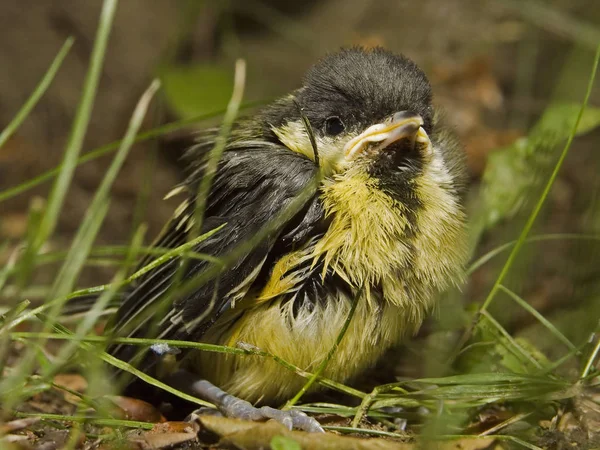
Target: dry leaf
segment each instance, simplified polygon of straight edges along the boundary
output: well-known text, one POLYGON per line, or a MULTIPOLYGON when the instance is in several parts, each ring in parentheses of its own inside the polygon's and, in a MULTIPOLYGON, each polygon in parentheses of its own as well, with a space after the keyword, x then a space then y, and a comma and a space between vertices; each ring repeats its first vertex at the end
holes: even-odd
MULTIPOLYGON (((59 387, 63 387, 73 391, 81 393, 85 392, 88 386, 87 380, 79 374, 59 374, 54 377, 53 382, 59 387)), ((68 402, 72 404, 78 404, 81 398, 59 388, 60 391, 64 393, 64 399, 68 402)))
POLYGON ((140 445, 144 449, 161 449, 197 439, 197 433, 192 424, 185 422, 166 422, 157 425, 151 430, 143 433, 133 441, 140 445))
POLYGON ((106 396, 111 403, 119 409, 115 413, 123 419, 136 421, 153 423, 162 422, 166 422, 166 420, 159 410, 151 404, 141 400, 123 396, 106 396))
POLYGON ((437 448, 437 450, 486 450, 491 449, 496 440, 493 438, 485 437, 487 438, 465 438, 454 441, 445 442, 440 444, 437 448))
POLYGON ((275 421, 261 422, 252 422, 213 416, 201 416, 198 420, 203 428, 221 437, 220 445, 251 450, 270 448, 270 443, 275 436, 282 436, 298 443, 303 450, 332 450, 336 449, 357 450, 415 450, 415 445, 377 438, 369 438, 363 439, 338 435, 330 433, 311 433, 287 430, 283 425, 275 421))
POLYGON ((21 430, 40 421, 41 419, 37 417, 29 417, 25 418, 13 420, 1 425, 0 426, 0 434, 6 434, 12 432, 21 430))
POLYGON ((575 398, 574 402, 576 414, 579 418, 581 424, 591 437, 600 433, 600 394, 595 393, 595 395, 590 392, 575 398))

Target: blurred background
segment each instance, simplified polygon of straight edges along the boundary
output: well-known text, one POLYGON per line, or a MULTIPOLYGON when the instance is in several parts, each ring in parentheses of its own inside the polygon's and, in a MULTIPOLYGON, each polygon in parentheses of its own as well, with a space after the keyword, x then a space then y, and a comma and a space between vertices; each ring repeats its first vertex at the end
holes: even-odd
MULTIPOLYGON (((600 37, 600 6, 597 0, 361 0, 126 0, 119 2, 82 155, 122 138, 137 100, 155 77, 163 84, 144 121, 143 132, 183 119, 187 124, 135 145, 111 191, 111 207, 94 245, 129 245, 136 224, 147 222, 146 242, 150 242, 173 213, 178 201, 162 199, 183 177, 182 155, 200 129, 219 124, 232 91, 234 62, 243 57, 247 62, 245 105, 263 104, 299 86, 305 70, 320 57, 345 45, 382 46, 414 59, 429 76, 443 124, 453 129, 466 150, 471 187, 468 202, 472 257, 463 288, 445 295, 419 336, 357 383, 367 393, 376 385, 400 379, 480 372, 536 373, 541 366, 576 383, 597 342, 600 307, 600 83, 596 82, 572 147, 527 242, 503 283, 509 289, 499 292, 450 371, 443 363, 481 306, 504 265, 510 243, 518 237, 558 159, 583 101, 600 37), (527 311, 527 303, 541 315, 527 311), (525 301, 520 306, 513 293, 525 301)), ((0 1, 0 131, 7 125, 35 88, 67 37, 76 39, 51 86, 17 132, 0 149, 0 269, 7 267, 27 234, 29 210, 49 195, 50 180, 17 194, 8 190, 56 167, 61 161, 76 111, 94 43, 102 0, 0 1)), ((108 153, 78 166, 55 232, 42 250, 48 255, 67 250, 113 157, 108 153)), ((0 307, 25 299, 40 303, 47 295, 61 265, 40 264, 30 273, 26 270, 15 274, 0 270, 0 307)), ((573 395, 539 419, 531 420, 535 436, 543 436, 567 403, 580 420, 571 429, 600 430, 600 396, 597 391, 573 395)), ((81 288, 107 283, 123 255, 109 252, 89 259, 77 283, 81 288)), ((501 401, 475 417, 462 418, 467 433, 477 433, 511 416, 502 416, 501 401)), ((586 448, 576 436, 568 448, 586 448)))
MULTIPOLYGON (((517 237, 557 159, 585 93, 596 45, 600 42, 600 8, 597 0, 428 0, 416 1, 346 0, 151 0, 125 0, 119 4, 83 153, 121 138, 137 100, 155 76, 162 80, 163 88, 146 119, 145 130, 176 120, 193 118, 223 110, 231 95, 235 59, 246 58, 248 70, 245 102, 267 102, 299 86, 304 71, 324 53, 349 45, 382 46, 413 58, 431 78, 436 104, 443 112, 444 122, 455 130, 467 152, 471 186, 469 206, 474 258, 517 237)), ((56 0, 49 2, 22 0, 0 2, 0 128, 9 122, 38 83, 65 39, 73 35, 77 40, 49 90, 21 128, 0 151, 0 192, 59 165, 81 92, 101 8, 101 0, 56 0)), ((600 314, 600 240, 591 238, 600 232, 600 128, 600 83, 596 83, 585 120, 534 230, 535 235, 552 233, 554 237, 527 245, 506 283, 576 343, 584 342, 597 327, 600 314)), ((168 219, 177 203, 161 200, 181 178, 180 156, 193 137, 193 130, 220 123, 219 117, 199 122, 134 147, 113 190, 111 208, 96 244, 128 244, 136 213, 150 226, 147 236, 150 240, 168 219)), ((110 155, 79 166, 57 232, 48 244, 50 249, 66 249, 110 161, 110 155)), ((483 301, 507 253, 472 272, 462 293, 449 296, 447 305, 462 305, 446 315, 443 302, 435 326, 442 344, 445 331, 465 326, 469 303, 483 301)), ((527 337, 546 357, 559 356, 565 352, 533 316, 501 295, 491 307, 494 316, 515 336, 527 337)), ((27 230, 27 210, 35 196, 47 196, 49 182, 0 203, 0 241, 10 244, 0 248, 0 264, 6 260, 27 230)), ((85 269, 79 285, 88 286, 104 283, 113 270, 98 266, 85 269)), ((35 299, 35 286, 44 286, 53 276, 52 271, 40 271, 29 287, 35 299)), ((405 374, 424 373, 413 359, 405 374)))

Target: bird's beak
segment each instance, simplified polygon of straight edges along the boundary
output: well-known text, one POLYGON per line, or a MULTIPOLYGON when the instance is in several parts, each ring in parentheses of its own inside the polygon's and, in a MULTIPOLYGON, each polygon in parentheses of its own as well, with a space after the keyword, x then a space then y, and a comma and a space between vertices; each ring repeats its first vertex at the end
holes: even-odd
POLYGON ((429 140, 425 131, 421 128, 424 122, 420 115, 407 111, 403 111, 395 114, 388 120, 382 123, 372 125, 363 132, 349 141, 344 148, 344 156, 347 161, 351 161, 368 150, 376 152, 401 139, 407 138, 411 139, 414 145, 415 140, 429 140))

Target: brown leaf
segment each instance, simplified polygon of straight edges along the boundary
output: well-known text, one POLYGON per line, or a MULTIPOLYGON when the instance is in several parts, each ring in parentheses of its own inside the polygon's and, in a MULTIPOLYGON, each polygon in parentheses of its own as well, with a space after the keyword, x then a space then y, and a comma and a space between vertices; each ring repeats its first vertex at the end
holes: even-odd
POLYGON ((169 447, 196 439, 196 433, 166 433, 164 434, 148 434, 144 436, 145 443, 149 449, 161 449, 169 447))
POLYGON ((152 405, 146 402, 141 400, 123 396, 107 396, 107 399, 118 409, 114 412, 121 418, 128 420, 153 423, 162 422, 166 422, 166 420, 159 410, 152 405))
POLYGON ((0 438, 0 447, 4 450, 28 450, 32 448, 28 442, 29 438, 23 435, 15 435, 9 434, 0 438))
POLYGON ((150 432, 157 433, 183 433, 196 432, 195 425, 188 422, 180 421, 166 421, 155 425, 150 432))
POLYGON ((154 426, 152 430, 142 433, 139 437, 134 440, 135 443, 140 444, 143 449, 161 449, 197 439, 197 433, 192 424, 185 422, 165 422, 154 426))
POLYGON ((79 374, 59 374, 54 377, 54 383, 61 386, 77 392, 84 393, 88 386, 87 380, 79 374))
POLYGON ((491 446, 497 441, 493 438, 480 438, 475 437, 471 438, 465 438, 453 441, 445 442, 441 443, 437 448, 439 450, 487 450, 495 447, 491 446))
POLYGON ((600 433, 600 393, 596 392, 587 392, 586 394, 576 397, 574 403, 576 413, 584 429, 587 431, 590 436, 597 435, 600 433))
MULTIPOLYGON (((78 374, 59 374, 54 377, 53 382, 59 387, 63 387, 73 391, 81 393, 85 392, 88 386, 87 380, 82 376, 78 374)), ((67 391, 63 391, 63 390, 59 388, 60 392, 64 392, 64 399, 68 402, 72 404, 78 404, 80 400, 79 397, 67 391)))
POLYGON ((40 421, 41 419, 37 417, 29 417, 27 418, 23 418, 10 421, 4 424, 0 425, 0 435, 5 434, 12 432, 21 430, 30 426, 40 421))
POLYGON ((221 437, 220 445, 227 447, 242 448, 246 450, 256 450, 270 448, 270 443, 275 436, 283 436, 297 442, 303 450, 332 450, 336 449, 357 450, 414 450, 415 445, 377 438, 371 438, 363 439, 338 435, 330 433, 310 433, 298 431, 289 431, 281 424, 275 421, 261 422, 252 422, 213 416, 201 416, 198 420, 203 428, 221 437))

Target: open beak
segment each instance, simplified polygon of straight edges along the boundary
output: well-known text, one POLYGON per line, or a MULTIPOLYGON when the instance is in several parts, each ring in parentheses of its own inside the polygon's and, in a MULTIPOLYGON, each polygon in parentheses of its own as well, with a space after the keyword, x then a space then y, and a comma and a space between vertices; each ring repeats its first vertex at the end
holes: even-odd
POLYGON ((409 138, 413 144, 416 140, 429 142, 427 135, 421 127, 424 123, 422 117, 414 113, 406 111, 402 111, 395 114, 388 120, 382 123, 376 124, 369 127, 364 132, 350 140, 344 147, 344 153, 346 161, 350 161, 369 150, 376 152, 401 139, 409 138))

